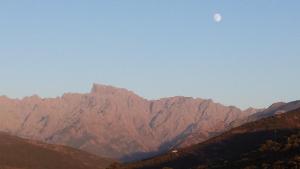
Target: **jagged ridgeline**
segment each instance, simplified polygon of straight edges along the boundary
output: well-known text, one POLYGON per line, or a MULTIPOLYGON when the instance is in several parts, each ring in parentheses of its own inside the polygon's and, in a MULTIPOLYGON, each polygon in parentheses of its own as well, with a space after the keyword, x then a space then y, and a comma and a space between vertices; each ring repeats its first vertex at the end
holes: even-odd
POLYGON ((226 106, 216 103, 211 100, 187 97, 177 97, 165 98, 157 100, 148 100, 141 97, 128 90, 114 87, 94 84, 92 88, 91 92, 86 94, 70 93, 65 94, 61 97, 53 98, 41 98, 37 96, 27 97, 23 99, 10 99, 6 97, 0 97, 0 131, 4 131, 21 137, 43 141, 48 143, 61 144, 70 146, 102 156, 129 161, 140 159, 159 154, 182 144, 185 146, 203 141, 219 133, 234 120, 245 117, 258 111, 254 109, 244 111, 232 106, 226 106), (195 134, 198 137, 191 137, 195 134))
POLYGON ((148 100, 141 97, 132 92, 125 89, 102 85, 94 84, 90 93, 83 94, 75 93, 68 93, 56 98, 41 98, 37 96, 27 97, 20 99, 10 99, 6 97, 0 97, 0 130, 20 137, 37 140, 49 143, 66 145, 92 153, 103 157, 107 157, 128 162, 151 157, 166 152, 171 149, 176 148, 181 148, 202 142, 223 132, 241 124, 295 108, 300 106, 300 102, 287 103, 281 103, 275 104, 268 109, 258 109, 250 108, 244 111, 232 106, 227 106, 205 99, 186 97, 173 97, 156 100, 148 100))

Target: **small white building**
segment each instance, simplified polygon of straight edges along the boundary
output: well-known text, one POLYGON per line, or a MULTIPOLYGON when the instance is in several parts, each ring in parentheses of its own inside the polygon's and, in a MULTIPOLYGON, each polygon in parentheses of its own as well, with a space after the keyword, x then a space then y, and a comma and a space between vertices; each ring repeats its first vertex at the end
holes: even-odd
POLYGON ((172 150, 172 153, 178 153, 178 150, 174 149, 176 150, 172 150))

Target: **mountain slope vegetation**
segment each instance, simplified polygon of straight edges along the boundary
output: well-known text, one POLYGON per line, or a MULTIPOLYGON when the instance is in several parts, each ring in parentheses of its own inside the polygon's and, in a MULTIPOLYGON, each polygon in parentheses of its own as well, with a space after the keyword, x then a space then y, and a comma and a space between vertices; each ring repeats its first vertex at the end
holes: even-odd
POLYGON ((3 169, 104 169, 114 161, 110 159, 101 158, 82 151, 67 147, 58 145, 54 145, 46 144, 36 141, 18 138, 19 137, 12 136, 6 133, 0 133, 0 168, 3 169))
POLYGON ((221 168, 235 169, 242 168, 252 169, 257 168, 299 168, 300 164, 300 108, 283 114, 279 114, 256 121, 248 123, 224 133, 205 142, 186 148, 180 149, 146 160, 119 166, 117 165, 111 167, 111 168, 134 169, 161 169, 165 168, 182 169, 193 168, 191 169, 221 168))

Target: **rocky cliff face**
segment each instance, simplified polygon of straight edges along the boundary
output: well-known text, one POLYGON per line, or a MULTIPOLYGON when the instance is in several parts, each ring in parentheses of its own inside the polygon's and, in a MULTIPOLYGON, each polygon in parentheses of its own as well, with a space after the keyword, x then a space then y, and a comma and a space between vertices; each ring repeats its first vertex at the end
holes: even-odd
POLYGON ((61 97, 45 99, 34 96, 25 98, 21 100, 4 97, 0 97, 0 131, 4 131, 22 137, 44 141, 51 143, 67 145, 106 157, 118 158, 128 161, 138 159, 164 151, 184 142, 184 146, 208 139, 216 133, 221 132, 233 121, 247 116, 256 112, 255 109, 244 111, 232 106, 227 107, 209 100, 189 98, 190 97, 174 97, 157 100, 147 100, 142 98, 130 91, 114 87, 94 84, 90 93, 84 94, 65 94, 61 97), (190 139, 196 133, 202 137, 197 137, 198 140, 190 139))

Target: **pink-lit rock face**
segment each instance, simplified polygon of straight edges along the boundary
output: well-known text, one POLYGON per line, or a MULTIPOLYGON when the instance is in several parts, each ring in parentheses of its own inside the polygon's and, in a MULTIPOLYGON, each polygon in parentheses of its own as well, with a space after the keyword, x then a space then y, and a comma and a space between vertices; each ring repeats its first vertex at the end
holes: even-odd
POLYGON ((205 140, 219 132, 222 132, 227 125, 236 119, 240 119, 256 112, 255 110, 249 110, 244 112, 234 106, 227 107, 209 100, 197 99, 186 97, 174 97, 157 100, 147 100, 127 90, 108 86, 94 84, 90 93, 84 94, 73 94, 69 93, 57 98, 44 99, 37 96, 27 97, 21 100, 0 97, 0 131, 4 131, 16 135, 27 138, 45 141, 49 143, 64 144, 106 157, 117 158, 127 160, 132 160, 145 157, 153 153, 164 151, 177 145, 186 146, 201 141, 205 140))

